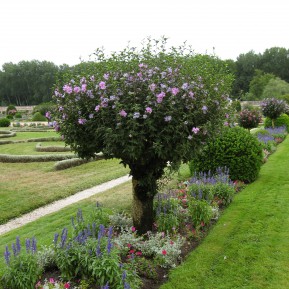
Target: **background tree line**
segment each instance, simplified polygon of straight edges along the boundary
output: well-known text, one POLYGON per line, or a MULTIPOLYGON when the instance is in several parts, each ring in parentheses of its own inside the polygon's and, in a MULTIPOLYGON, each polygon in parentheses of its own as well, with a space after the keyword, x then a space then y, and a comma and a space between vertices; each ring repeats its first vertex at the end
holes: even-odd
MULTIPOLYGON (((274 97, 289 98, 289 49, 276 47, 265 50, 262 54, 251 51, 239 55, 236 61, 232 60, 227 60, 223 61, 227 64, 228 71, 234 74, 235 78, 232 88, 231 95, 233 99, 250 100, 259 100, 268 97, 274 97)), ((57 80, 65 78, 69 75, 92 71, 94 70, 95 62, 83 62, 75 66, 62 65, 58 66, 51 62, 34 60, 32 61, 22 61, 17 64, 9 63, 4 63, 0 72, 0 105, 7 105, 11 104, 18 105, 36 105, 45 102, 51 101, 53 92, 53 87, 57 80)))

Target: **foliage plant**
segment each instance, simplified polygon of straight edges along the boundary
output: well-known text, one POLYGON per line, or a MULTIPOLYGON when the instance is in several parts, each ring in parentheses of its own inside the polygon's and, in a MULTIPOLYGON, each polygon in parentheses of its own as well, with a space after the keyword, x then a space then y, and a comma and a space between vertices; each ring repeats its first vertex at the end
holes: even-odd
POLYGON ((4 287, 4 288, 15 289, 33 289, 35 284, 39 277, 42 272, 42 268, 38 265, 36 251, 36 238, 26 239, 25 245, 26 249, 26 252, 23 252, 23 248, 21 251, 21 245, 19 237, 17 237, 16 242, 12 244, 12 254, 7 245, 4 255, 7 267, 5 269, 4 274, 1 281, 4 287))
POLYGON ((186 52, 183 48, 166 51, 164 42, 160 42, 154 47, 150 42, 139 53, 132 49, 127 49, 119 53, 106 58, 100 53, 94 66, 88 71, 81 71, 81 75, 68 75, 66 82, 58 83, 55 92, 55 100, 58 107, 54 114, 54 127, 63 135, 65 142, 83 158, 95 157, 95 153, 103 152, 105 158, 119 158, 124 165, 129 167, 133 185, 133 221, 140 234, 152 229, 153 219, 153 199, 157 191, 157 180, 161 179, 168 161, 175 167, 182 161, 190 160, 196 149, 201 146, 203 142, 215 133, 224 122, 232 78, 221 61, 213 57, 199 55, 195 56, 190 51, 186 52))
POLYGON ((33 115, 32 120, 33 121, 47 121, 46 117, 39 112, 37 112, 33 115))
POLYGON ((249 129, 256 128, 261 121, 262 120, 261 113, 257 110, 256 109, 252 110, 244 109, 246 110, 241 111, 239 115, 239 125, 244 128, 249 129))
POLYGON ((193 159, 194 167, 196 171, 214 171, 219 167, 227 167, 229 170, 231 180, 238 180, 246 182, 253 182, 258 176, 262 162, 262 149, 261 145, 256 138, 243 128, 239 127, 231 127, 233 128, 226 127, 221 134, 212 141, 208 142, 198 154, 193 159))
POLYGON ((264 128, 277 127, 275 128, 285 126, 288 133, 289 131, 289 116, 286 114, 282 114, 274 120, 268 117, 266 118, 264 122, 264 128), (274 123, 274 127, 273 125, 274 123))
POLYGON ((9 119, 5 118, 0 118, 0 127, 9 127, 11 123, 9 119))
POLYGON ((261 104, 262 112, 265 117, 269 117, 272 121, 272 127, 276 126, 275 125, 275 120, 284 112, 285 108, 285 102, 282 100, 274 98, 270 98, 272 99, 265 99, 261 104))

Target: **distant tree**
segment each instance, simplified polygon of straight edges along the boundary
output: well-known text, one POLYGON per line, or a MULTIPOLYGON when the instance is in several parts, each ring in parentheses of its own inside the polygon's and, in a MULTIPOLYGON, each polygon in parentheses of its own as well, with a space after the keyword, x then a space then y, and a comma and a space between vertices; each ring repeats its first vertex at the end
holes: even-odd
POLYGON ((274 48, 266 49, 265 52, 261 55, 260 60, 260 69, 267 73, 271 73, 288 82, 289 82, 289 49, 278 47, 272 47, 274 48))
POLYGON ((260 54, 257 54, 253 51, 247 52, 249 53, 239 55, 235 64, 235 70, 236 68, 235 76, 235 80, 233 86, 233 90, 232 94, 237 98, 239 98, 244 94, 249 91, 249 85, 251 80, 253 79, 255 72, 256 69, 259 69, 260 63, 260 54))
POLYGON ((265 87, 262 96, 262 98, 267 98, 271 97, 278 98, 282 98, 282 94, 283 95, 289 94, 289 83, 279 78, 271 78, 265 87))
POLYGON ((272 121, 272 125, 274 128, 275 121, 285 110, 286 109, 286 105, 285 101, 276 99, 277 98, 268 98, 263 101, 261 105, 262 112, 264 116, 270 118, 272 121))
POLYGON ((275 78, 276 76, 273 74, 269 73, 265 73, 261 70, 257 69, 256 71, 255 69, 255 74, 249 85, 249 92, 252 97, 253 98, 249 100, 259 100, 263 98, 263 92, 266 86, 270 80, 275 78))

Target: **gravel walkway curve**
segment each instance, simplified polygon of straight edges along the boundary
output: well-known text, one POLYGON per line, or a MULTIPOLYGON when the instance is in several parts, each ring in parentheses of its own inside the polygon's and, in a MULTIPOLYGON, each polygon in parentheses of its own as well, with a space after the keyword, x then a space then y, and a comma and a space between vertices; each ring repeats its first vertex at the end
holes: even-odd
POLYGON ((67 206, 77 202, 84 199, 88 198, 96 194, 103 192, 125 182, 129 181, 132 178, 128 176, 121 177, 85 190, 77 193, 64 199, 59 200, 52 203, 43 207, 37 209, 18 218, 13 219, 5 224, 0 225, 0 236, 12 230, 20 227, 26 224, 36 220, 48 214, 58 211, 67 206))

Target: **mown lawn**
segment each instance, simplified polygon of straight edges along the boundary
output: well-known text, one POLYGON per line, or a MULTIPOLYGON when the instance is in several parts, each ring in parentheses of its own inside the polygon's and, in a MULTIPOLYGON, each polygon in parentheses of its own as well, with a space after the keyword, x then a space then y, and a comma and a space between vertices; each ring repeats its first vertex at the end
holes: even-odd
POLYGON ((164 284, 160 289, 192 289, 196 288, 221 289, 245 288, 250 289, 282 289, 289 288, 289 176, 288 172, 289 152, 289 137, 283 143, 279 145, 277 151, 271 156, 266 164, 262 166, 260 175, 257 181, 249 185, 239 194, 235 198, 233 202, 224 213, 216 225, 198 248, 190 254, 183 264, 171 272, 168 283, 164 284))
MULTIPOLYGON (((0 225, 13 218, 49 203, 102 183, 125 175, 130 171, 119 164, 119 160, 115 159, 110 160, 101 160, 89 163, 76 167, 60 171, 55 171, 54 166, 55 162, 17 163, 0 163, 0 225)), ((36 143, 22 143, 16 144, 0 145, 0 153, 17 154, 37 154, 34 150, 36 143)), ((16 137, 26 139, 37 137, 57 136, 56 132, 21 132, 15 137, 10 137, 9 140, 15 140, 16 137)), ((64 144, 57 142, 42 142, 43 147, 53 144, 64 144)), ((48 153, 39 153, 43 155, 48 153)))

